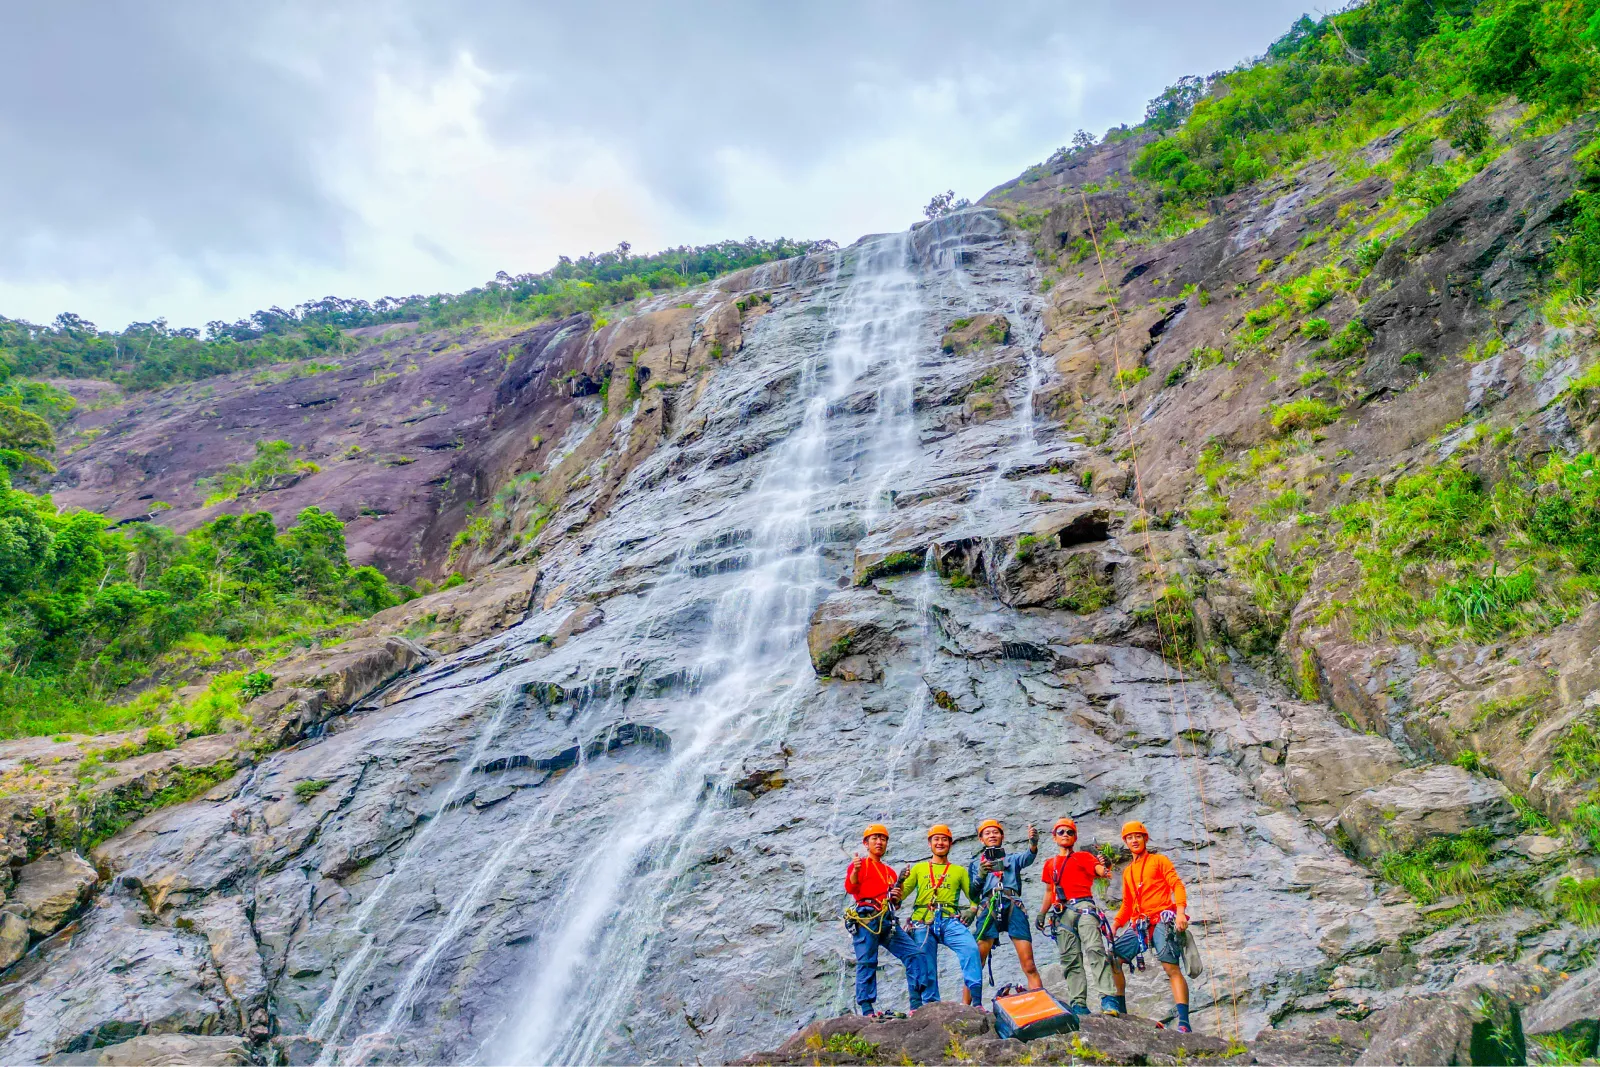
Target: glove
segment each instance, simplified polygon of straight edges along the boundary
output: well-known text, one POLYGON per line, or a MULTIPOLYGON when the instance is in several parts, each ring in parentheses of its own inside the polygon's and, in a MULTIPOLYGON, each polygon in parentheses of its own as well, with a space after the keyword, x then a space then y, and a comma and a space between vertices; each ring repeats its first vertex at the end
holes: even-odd
POLYGON ((970 925, 976 917, 978 909, 975 907, 969 907, 959 914, 959 920, 964 924, 970 925))
POLYGON ((1036 930, 1043 932, 1046 930, 1046 912, 1042 911, 1036 918, 1034 924, 1036 930))

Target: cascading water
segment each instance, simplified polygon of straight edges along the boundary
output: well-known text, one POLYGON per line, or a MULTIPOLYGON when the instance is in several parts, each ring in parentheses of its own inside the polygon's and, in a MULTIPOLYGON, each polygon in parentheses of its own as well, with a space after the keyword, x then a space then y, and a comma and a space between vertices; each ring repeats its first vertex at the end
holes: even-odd
POLYGON ((680 716, 687 737, 645 792, 635 818, 610 830, 590 860, 566 875, 567 889, 550 909, 550 921, 539 935, 522 1017, 513 1019, 492 1058, 531 1063, 586 1063, 599 1058, 614 1023, 629 1002, 686 861, 696 856, 699 839, 744 752, 781 725, 815 686, 803 638, 811 611, 827 587, 817 528, 834 512, 876 507, 877 484, 885 472, 906 462, 916 443, 910 394, 921 326, 916 278, 909 268, 907 234, 872 239, 862 245, 827 348, 807 363, 799 386, 809 394, 800 426, 775 452, 748 500, 749 510, 762 518, 751 542, 752 561, 741 581, 720 595, 693 674, 713 680, 686 696, 680 716), (870 377, 881 379, 875 403, 880 416, 869 439, 835 437, 830 409, 870 377))

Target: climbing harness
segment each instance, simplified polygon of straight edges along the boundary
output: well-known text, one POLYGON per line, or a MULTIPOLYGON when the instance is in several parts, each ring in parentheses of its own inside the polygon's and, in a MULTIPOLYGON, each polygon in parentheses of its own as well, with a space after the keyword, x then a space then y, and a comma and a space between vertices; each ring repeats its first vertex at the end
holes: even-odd
POLYGON ((1156 924, 1152 924, 1147 916, 1141 916, 1135 920, 1130 929, 1117 937, 1115 944, 1116 955, 1122 959, 1129 961, 1141 972, 1146 969, 1145 955, 1152 947, 1154 926, 1163 923, 1175 924, 1176 914, 1174 910, 1168 909, 1162 911, 1158 917, 1156 924))
POLYGON ((1056 874, 1054 883, 1056 904, 1046 913, 1045 924, 1050 936, 1054 939, 1056 935, 1056 927, 1061 916, 1070 908, 1079 915, 1089 915, 1095 918, 1102 940, 1102 950, 1108 959, 1115 957, 1114 947, 1115 935, 1111 921, 1094 897, 1066 898, 1062 878, 1063 863, 1055 867, 1056 874))
MULTIPOLYGON (((1132 457, 1132 472, 1135 492, 1141 510, 1148 511, 1139 464, 1135 429, 1120 358, 1120 336, 1123 323, 1117 303, 1113 300, 1110 305, 1116 327, 1112 335, 1114 372, 1122 397, 1122 408, 1128 436, 1128 449, 1132 457)), ((1234 1032, 1239 1030, 1239 994, 1227 934, 1227 923, 1219 924, 1224 962, 1226 966, 1234 1032)), ((1080 199, 1102 279, 1102 286, 1109 295, 1112 291, 1096 229, 1085 193, 1080 189, 1080 199)), ((1154 566, 1156 577, 1165 583, 1165 568, 1156 552, 1146 523, 1144 530, 1146 556, 1154 566)), ((1179 668, 1177 678, 1186 724, 1193 730, 1193 720, 1184 671, 1179 668)), ((1196 767, 1194 776, 1201 814, 1201 830, 1205 825, 1206 804, 1203 771, 1196 767)), ((1219 911, 1225 910, 1217 887, 1214 863, 1208 863, 1206 867, 1208 884, 1219 911)), ((1163 631, 1162 612, 1156 611, 1154 620, 1164 643, 1169 639, 1163 631)), ((1216 978, 1212 975, 1212 1002, 1220 1003, 1215 986, 1216 978)), ((1199 867, 1199 835, 1195 836, 1195 865, 1199 867)), ((1174 745, 1182 755, 1177 743, 1182 735, 1175 732, 1174 745)), ((1170 667, 1162 656, 1164 670, 1170 667)))
POLYGON ((882 937, 886 929, 897 921, 894 908, 882 900, 866 900, 847 906, 842 917, 847 932, 859 927, 866 930, 876 937, 882 937))

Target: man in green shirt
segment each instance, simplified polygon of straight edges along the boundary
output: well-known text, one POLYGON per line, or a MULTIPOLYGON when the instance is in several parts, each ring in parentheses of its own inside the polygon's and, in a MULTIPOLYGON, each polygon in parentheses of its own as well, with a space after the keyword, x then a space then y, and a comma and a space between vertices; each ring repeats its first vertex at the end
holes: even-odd
POLYGON ((950 863, 948 854, 953 843, 953 835, 948 825, 938 824, 929 829, 928 839, 932 858, 912 865, 902 883, 902 899, 912 900, 914 906, 907 930, 926 955, 926 972, 931 978, 924 990, 924 1004, 939 1000, 936 949, 941 943, 956 954, 971 1004, 982 1006, 982 968, 977 941, 956 914, 963 897, 974 908, 976 903, 966 867, 950 863))

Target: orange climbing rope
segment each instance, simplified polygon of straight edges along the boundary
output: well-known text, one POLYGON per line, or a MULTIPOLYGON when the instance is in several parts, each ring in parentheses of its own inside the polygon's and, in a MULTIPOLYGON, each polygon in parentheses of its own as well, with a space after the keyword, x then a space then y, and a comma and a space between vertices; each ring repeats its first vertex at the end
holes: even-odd
MULTIPOLYGON (((1149 514, 1140 470, 1137 440, 1120 355, 1121 319, 1117 293, 1110 286, 1097 233, 1085 193, 1080 189, 1080 198, 1102 281, 1115 323, 1112 339, 1114 379, 1118 386, 1127 432, 1135 492, 1141 513, 1149 514)), ((1209 861, 1205 866, 1208 877, 1208 890, 1218 909, 1222 955, 1227 973, 1234 1036, 1239 1033, 1238 1002, 1239 997, 1224 906, 1216 886, 1215 863, 1209 861)), ((1163 564, 1156 552, 1149 531, 1149 523, 1145 520, 1143 527, 1145 550, 1161 588, 1156 594, 1154 615, 1159 638, 1165 645, 1169 640, 1159 605, 1168 583, 1163 564)), ((1200 868, 1199 839, 1208 833, 1208 816, 1203 777, 1204 761, 1191 758, 1188 762, 1194 771, 1201 823, 1195 834, 1193 863, 1200 868)), ((1194 734, 1194 726, 1184 670, 1180 667, 1176 675, 1186 727, 1191 738, 1194 734)), ((1183 734, 1173 733, 1172 742, 1180 756, 1184 756, 1183 734)), ((1215 969, 1209 969, 1213 1004, 1218 1002, 1215 969)), ((1162 663, 1168 686, 1172 684, 1170 663, 1163 654, 1162 663)), ((1176 620, 1171 620, 1171 640, 1176 643, 1176 620)), ((1196 756, 1198 752, 1191 747, 1189 755, 1196 756)))

